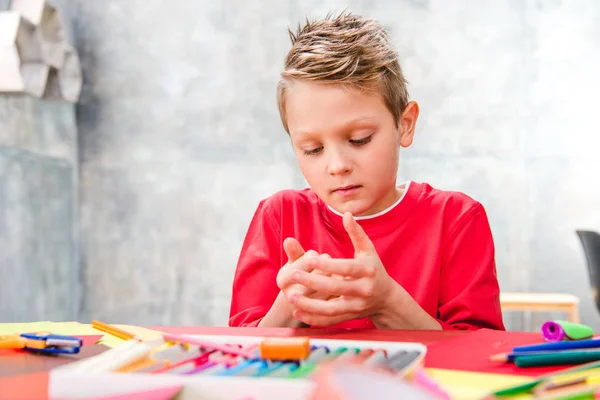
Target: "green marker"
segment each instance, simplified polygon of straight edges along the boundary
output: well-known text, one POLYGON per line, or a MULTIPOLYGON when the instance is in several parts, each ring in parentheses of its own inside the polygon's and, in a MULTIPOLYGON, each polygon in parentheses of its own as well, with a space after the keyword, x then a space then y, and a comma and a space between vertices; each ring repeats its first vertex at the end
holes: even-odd
POLYGON ((325 360, 330 360, 336 358, 341 355, 348 350, 346 347, 341 347, 329 353, 324 354, 322 353, 318 356, 312 359, 312 354, 301 366, 290 374, 288 378, 296 379, 305 377, 313 371, 317 366, 320 361, 325 360))

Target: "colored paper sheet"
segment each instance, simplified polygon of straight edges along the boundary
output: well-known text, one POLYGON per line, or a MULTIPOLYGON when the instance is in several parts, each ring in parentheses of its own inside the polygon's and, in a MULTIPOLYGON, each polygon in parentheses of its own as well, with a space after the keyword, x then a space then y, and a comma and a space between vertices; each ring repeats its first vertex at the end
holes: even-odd
POLYGON ((18 323, 4 323, 0 324, 0 335, 12 334, 43 331, 47 331, 54 323, 49 321, 42 321, 38 322, 18 323))
MULTIPOLYGON (((77 322, 63 322, 42 321, 38 322, 16 323, 6 323, 0 324, 0 335, 7 334, 47 331, 60 335, 85 336, 95 336, 102 335, 101 343, 109 347, 113 347, 122 343, 123 340, 93 328, 91 324, 84 324, 77 322)), ((143 340, 152 340, 160 337, 162 333, 158 331, 135 326, 127 325, 115 324, 115 326, 139 336, 143 340)))
POLYGON ((49 379, 48 372, 40 372, 36 373, 7 377, 0 377, 0 399, 25 400, 41 400, 48 399, 48 387, 49 379))
MULTIPOLYGON (((532 380, 531 378, 519 376, 513 376, 500 374, 482 373, 429 368, 427 371, 430 375, 453 399, 470 400, 481 399, 493 392, 505 388, 522 384, 532 380)), ((527 399, 532 397, 527 395, 518 397, 518 399, 527 399)))
POLYGON ((447 369, 478 372, 527 376, 534 377, 564 369, 569 366, 555 366, 524 368, 520 368, 511 363, 501 363, 489 361, 490 356, 500 353, 510 352, 514 347, 533 344, 545 343, 540 333, 511 332, 483 329, 467 335, 452 338, 436 344, 429 346, 425 364, 429 368, 447 369))
POLYGON ((92 336, 99 335, 104 335, 104 333, 91 327, 91 325, 81 324, 77 322, 59 322, 43 321, 41 322, 13 323, 6 323, 0 324, 0 335, 5 334, 25 333, 46 331, 61 335, 71 335, 75 336, 80 335, 92 336))
POLYGON ((0 349, 0 377, 7 377, 44 371, 48 371, 59 366, 67 364, 74 361, 80 360, 100 354, 109 348, 106 346, 97 344, 82 347, 78 353, 74 354, 49 355, 35 354, 22 350, 4 349, 0 349))
POLYGON ((82 340, 82 345, 84 346, 88 346, 96 344, 101 340, 102 336, 103 335, 74 335, 82 340))

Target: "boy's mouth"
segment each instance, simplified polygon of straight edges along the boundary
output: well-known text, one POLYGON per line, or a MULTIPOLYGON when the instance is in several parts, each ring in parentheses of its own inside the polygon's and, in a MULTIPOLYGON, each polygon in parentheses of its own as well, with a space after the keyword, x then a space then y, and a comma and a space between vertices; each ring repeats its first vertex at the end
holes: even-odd
POLYGON ((337 194, 343 196, 348 196, 352 194, 358 189, 362 186, 359 185, 347 185, 349 186, 345 186, 337 188, 332 191, 332 193, 337 194))

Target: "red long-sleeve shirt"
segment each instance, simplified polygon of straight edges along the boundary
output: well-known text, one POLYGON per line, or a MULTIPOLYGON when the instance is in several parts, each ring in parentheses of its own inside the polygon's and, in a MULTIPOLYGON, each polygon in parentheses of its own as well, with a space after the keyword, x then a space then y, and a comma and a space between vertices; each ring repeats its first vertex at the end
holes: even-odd
MULTIPOLYGON (((388 274, 406 290, 424 310, 441 324, 443 329, 476 329, 481 328, 504 329, 499 299, 499 287, 496 273, 494 244, 486 213, 481 204, 462 193, 438 190, 425 183, 409 182, 400 201, 385 211, 376 215, 357 219, 373 243, 388 274)), ((343 226, 341 215, 331 209, 310 189, 281 191, 260 202, 245 238, 235 273, 229 322, 230 326, 256 326, 273 304, 279 292, 276 282, 277 271, 288 261, 282 244, 286 237, 295 237, 305 250, 313 249, 319 253, 327 253, 334 258, 352 258, 354 254, 353 244, 343 226)), ((374 328, 374 324, 367 318, 347 321, 335 326, 342 328, 374 328)))

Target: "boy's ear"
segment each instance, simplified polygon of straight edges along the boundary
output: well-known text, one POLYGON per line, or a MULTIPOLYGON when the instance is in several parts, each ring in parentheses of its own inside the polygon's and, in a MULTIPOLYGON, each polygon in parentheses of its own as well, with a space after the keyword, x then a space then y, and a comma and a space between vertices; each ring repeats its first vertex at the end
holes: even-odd
POLYGON ((400 135, 400 145, 405 148, 410 146, 413 140, 416 124, 419 114, 419 108, 418 103, 414 101, 410 101, 407 105, 401 116, 399 123, 400 135))

